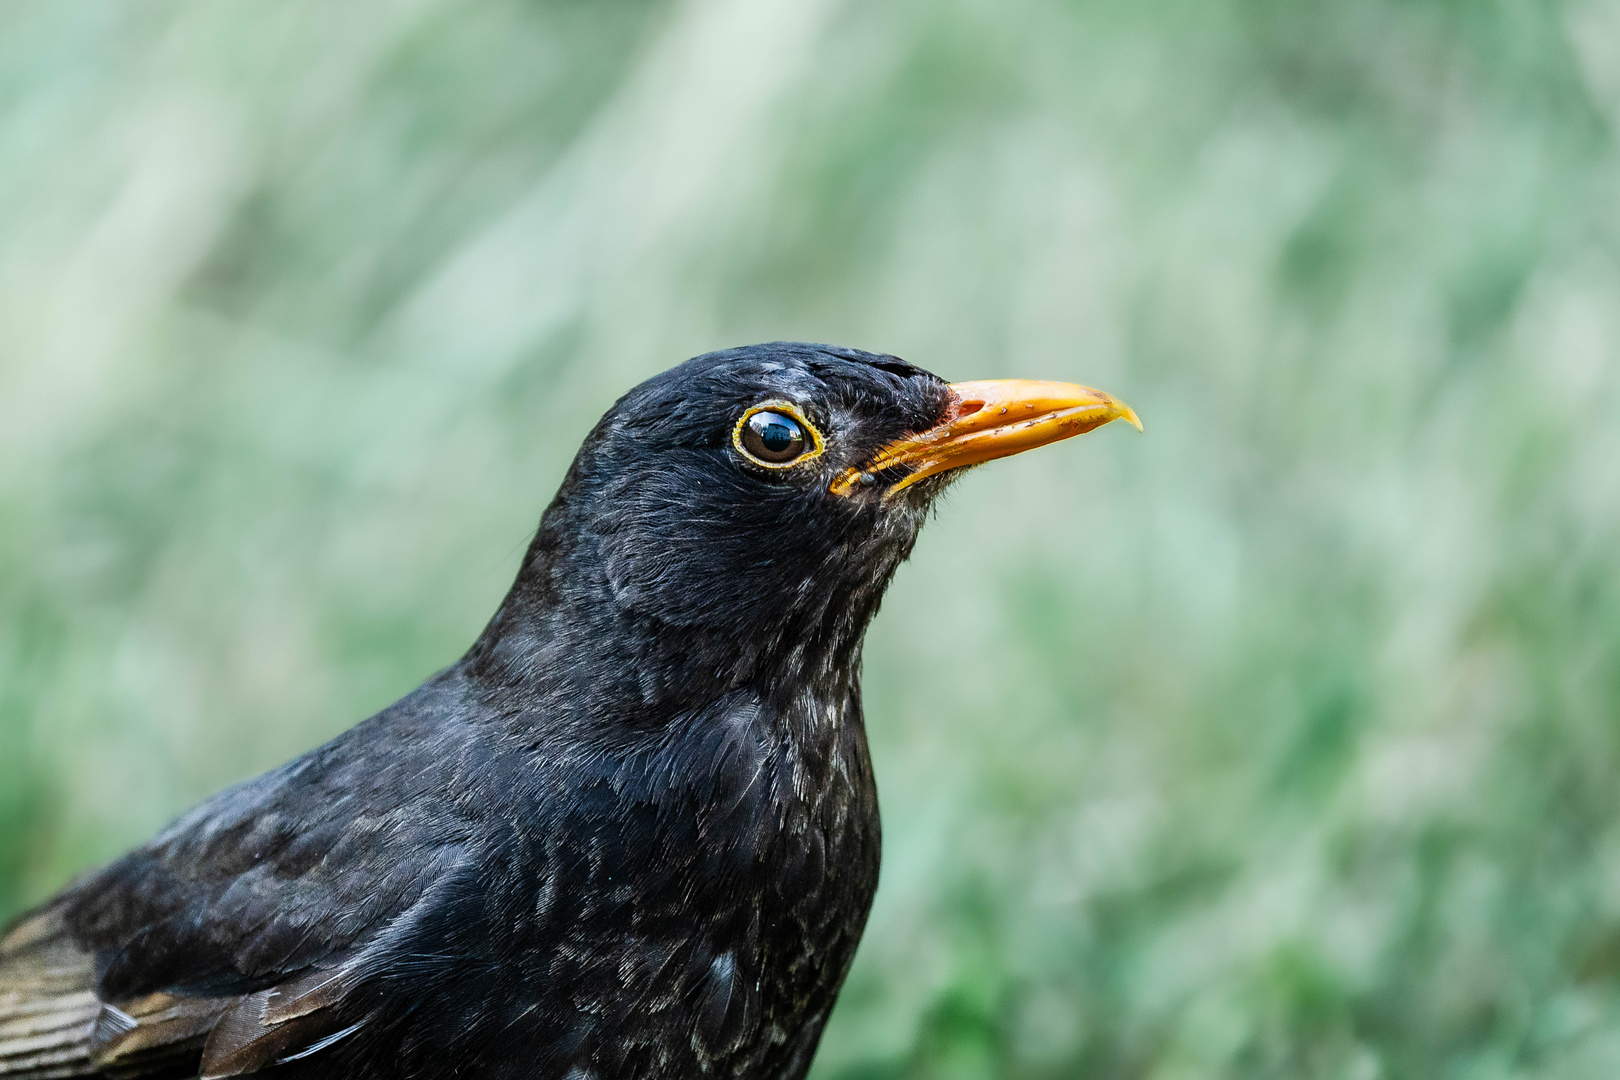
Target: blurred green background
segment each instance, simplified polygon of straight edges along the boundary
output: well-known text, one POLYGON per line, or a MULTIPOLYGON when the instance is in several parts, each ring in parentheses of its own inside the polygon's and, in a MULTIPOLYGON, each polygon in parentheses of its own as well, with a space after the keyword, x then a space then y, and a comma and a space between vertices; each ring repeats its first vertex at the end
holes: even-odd
POLYGON ((28 0, 0 4, 0 915, 34 902, 211 791, 297 754, 385 704, 461 653, 503 594, 528 536, 585 430, 625 387, 693 353, 758 340, 799 337, 895 352, 953 378, 1072 378, 1120 394, 1146 419, 979 471, 958 485, 897 581, 868 642, 868 715, 887 828, 883 884, 862 951, 815 1068, 818 1080, 1022 1078, 1607 1078, 1620 1075, 1620 8, 1618 0, 376 0, 372 3, 28 0))

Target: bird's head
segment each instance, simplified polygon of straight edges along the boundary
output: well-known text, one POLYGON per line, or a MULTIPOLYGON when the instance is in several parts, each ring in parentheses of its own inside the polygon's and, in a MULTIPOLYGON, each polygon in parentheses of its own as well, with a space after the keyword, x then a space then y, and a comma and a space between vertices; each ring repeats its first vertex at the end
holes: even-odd
POLYGON ((522 658, 521 676, 542 679, 566 655, 576 667, 588 656, 590 679, 608 678, 648 707, 706 698, 748 682, 792 672, 794 683, 851 679, 862 636, 896 567, 908 554, 933 500, 963 468, 1082 433, 1120 417, 1141 427, 1130 409, 1105 393, 1070 384, 1009 380, 952 384, 895 357, 819 345, 772 343, 699 356, 640 384, 620 399, 589 434, 536 536, 512 594, 480 644, 486 663, 505 654, 504 670, 522 658))

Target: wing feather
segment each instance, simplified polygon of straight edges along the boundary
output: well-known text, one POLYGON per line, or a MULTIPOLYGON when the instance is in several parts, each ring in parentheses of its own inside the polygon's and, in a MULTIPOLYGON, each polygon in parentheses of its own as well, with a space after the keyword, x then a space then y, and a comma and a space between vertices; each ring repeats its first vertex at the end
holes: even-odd
POLYGON ((171 824, 148 844, 76 883, 48 904, 0 932, 0 1080, 99 1075, 116 1078, 163 1074, 244 1075, 321 1052, 364 1027, 368 1013, 351 998, 366 972, 376 973, 428 921, 425 913, 469 891, 461 887, 479 862, 482 803, 473 797, 446 801, 444 795, 498 783, 489 747, 457 727, 465 705, 458 684, 434 682, 325 746, 262 776, 217 794, 171 824))

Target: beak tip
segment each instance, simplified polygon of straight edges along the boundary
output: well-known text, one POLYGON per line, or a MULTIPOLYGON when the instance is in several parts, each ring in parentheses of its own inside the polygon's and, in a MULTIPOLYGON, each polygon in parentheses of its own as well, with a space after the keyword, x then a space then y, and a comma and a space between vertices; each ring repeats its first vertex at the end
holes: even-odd
POLYGON ((1129 423, 1139 432, 1144 432, 1144 427, 1136 412, 1123 402, 1113 399, 1113 403, 1116 409, 1116 418, 1123 419, 1129 423))

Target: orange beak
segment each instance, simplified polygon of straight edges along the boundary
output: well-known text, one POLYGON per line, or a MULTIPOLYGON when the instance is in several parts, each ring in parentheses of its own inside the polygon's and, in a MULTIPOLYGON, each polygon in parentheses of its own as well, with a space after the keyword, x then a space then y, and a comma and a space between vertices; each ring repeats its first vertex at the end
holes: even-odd
POLYGON ((887 445, 864 467, 848 469, 831 484, 832 493, 846 496, 874 482, 873 475, 894 468, 910 468, 910 472, 887 489, 887 495, 929 476, 1011 455, 1088 432, 1115 419, 1124 419, 1141 431, 1141 422, 1128 406, 1102 391, 1070 383, 1017 380, 990 380, 949 384, 954 399, 946 420, 937 426, 887 445))

